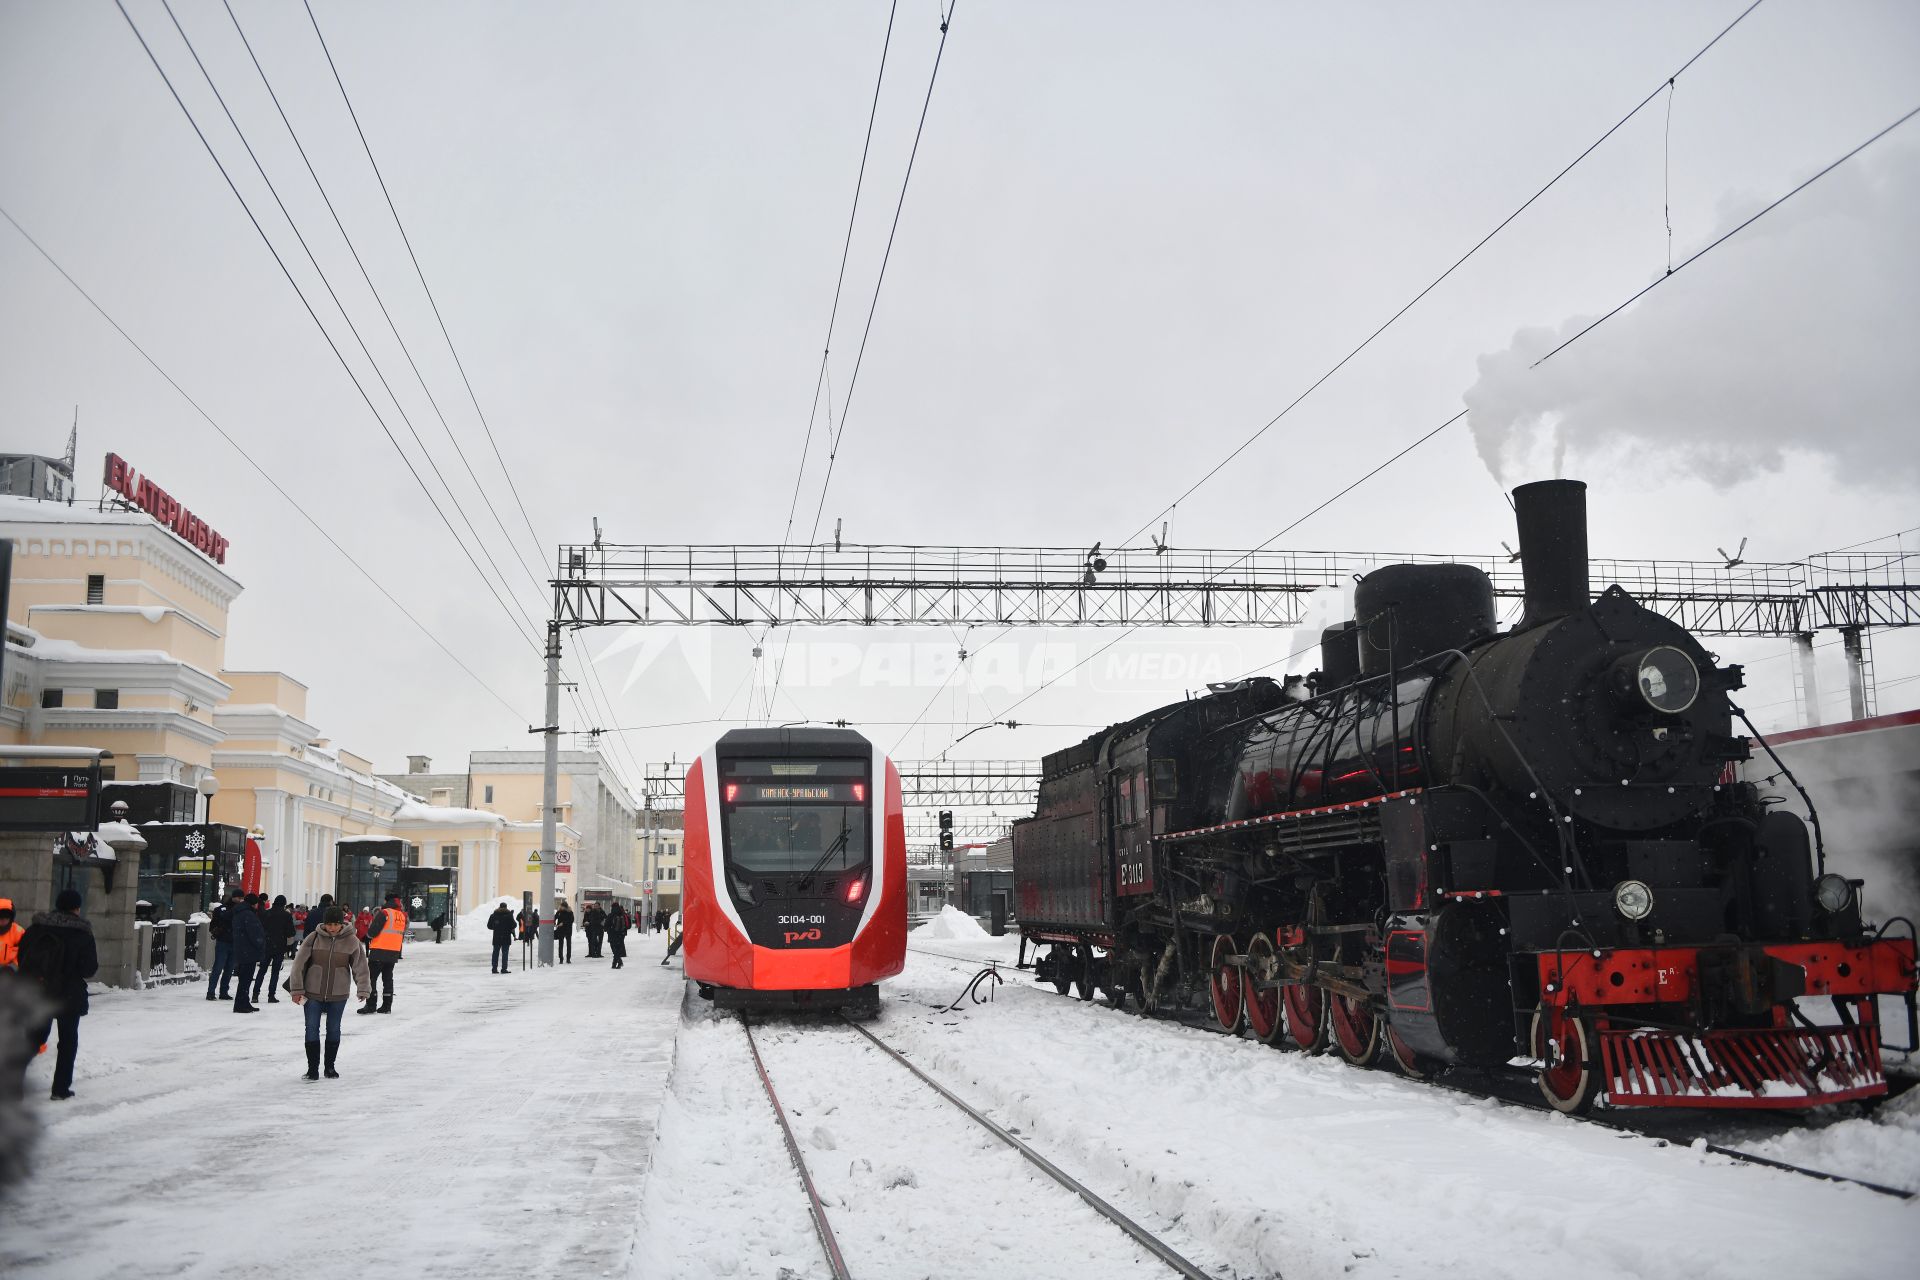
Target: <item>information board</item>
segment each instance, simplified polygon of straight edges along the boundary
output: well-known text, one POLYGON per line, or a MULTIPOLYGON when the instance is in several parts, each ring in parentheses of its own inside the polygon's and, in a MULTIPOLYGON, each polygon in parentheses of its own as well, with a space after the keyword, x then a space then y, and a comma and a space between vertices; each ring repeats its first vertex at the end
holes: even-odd
POLYGON ((99 776, 97 766, 77 765, 65 767, 14 766, 0 767, 0 831, 90 831, 98 827, 99 776))

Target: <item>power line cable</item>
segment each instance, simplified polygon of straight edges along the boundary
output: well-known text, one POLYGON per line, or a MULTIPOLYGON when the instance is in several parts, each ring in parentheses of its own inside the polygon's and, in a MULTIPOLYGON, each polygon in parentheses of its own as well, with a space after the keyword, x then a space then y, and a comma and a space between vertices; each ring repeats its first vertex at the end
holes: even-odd
POLYGON ((514 538, 507 533, 505 525, 474 470, 382 297, 300 139, 229 0, 221 1, 288 134, 291 139, 380 312, 481 500, 481 505, 492 516, 501 536, 538 594, 544 585, 528 566, 514 538))
POLYGON ((303 0, 311 24, 369 162, 429 303, 490 445, 536 547, 546 546, 535 531, 522 498, 501 453, 496 439, 451 337, 435 297, 428 283, 379 166, 375 158, 343 81, 308 1, 303 0))
MULTIPOLYGON (((522 640, 528 643, 538 652, 539 645, 526 634, 520 631, 519 623, 513 619, 512 609, 503 598, 474 558, 466 543, 453 528, 432 492, 426 485, 418 470, 392 433, 386 422, 366 389, 354 371, 325 325, 320 319, 316 311, 271 239, 266 233, 228 171, 197 122, 143 34, 126 9, 123 0, 115 0, 116 5, 149 58, 200 141, 251 223, 298 297, 336 358, 394 448, 400 455, 416 483, 426 495, 436 514, 447 529, 484 583, 508 617, 511 625, 522 640)), ((353 328, 351 319, 347 318, 349 329, 353 328)), ((298 229, 294 227, 296 237, 300 239, 298 229)), ((345 310, 341 308, 343 317, 347 316, 345 310)), ((301 237, 301 243, 305 248, 305 240, 301 237)), ((167 10, 171 18, 170 6, 167 10)), ((334 301, 339 306, 337 296, 334 301)), ((259 163, 255 157, 256 168, 259 163)), ((308 257, 312 260, 310 249, 308 257)), ((318 271, 317 261, 314 268, 318 271)), ((321 280, 325 283, 324 273, 321 280)), ((197 64, 198 58, 196 53, 195 58, 197 64)), ((363 351, 366 344, 362 343, 363 351)), ((178 25, 175 19, 176 29, 178 25)))
POLYGON ((1920 106, 1916 106, 1745 219, 1723 234, 1597 318, 1532 362, 1529 368, 1536 368, 1592 332, 1689 266, 1742 232, 1770 212, 1802 192, 1920 114, 1920 106))
POLYGON ((1547 181, 1471 247, 1295 397, 1288 404, 1177 497, 1115 546, 1124 549, 1219 473, 1363 351, 1560 182, 1568 174, 1653 101, 1695 63, 1745 20, 1765 0, 1754 0, 1741 13, 1547 181))
POLYGON ((226 443, 351 566, 468 677, 520 721, 525 715, 474 671, 345 548, 312 514, 185 390, 177 380, 93 297, 3 205, 0 213, 41 257, 69 284, 226 443))
MULTIPOLYGON (((952 20, 958 4, 955 0, 940 17, 940 37, 911 146, 853 367, 841 405, 839 426, 830 433, 829 457, 809 535, 807 557, 802 569, 803 575, 810 562, 840 446, 852 405, 895 240, 942 62, 952 20)), ((784 673, 787 645, 783 643, 781 659, 776 666, 768 706, 779 692, 784 673)))

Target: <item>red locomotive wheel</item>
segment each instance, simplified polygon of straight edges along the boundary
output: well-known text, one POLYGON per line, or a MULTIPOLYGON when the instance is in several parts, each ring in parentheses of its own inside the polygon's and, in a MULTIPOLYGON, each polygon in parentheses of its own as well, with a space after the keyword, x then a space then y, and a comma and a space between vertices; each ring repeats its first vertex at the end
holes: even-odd
POLYGON ((1283 988, 1283 999, 1289 1035, 1301 1049, 1312 1055, 1324 1051, 1328 1041, 1328 1025, 1326 992, 1321 988, 1303 983, 1297 983, 1283 988))
POLYGON ((1535 1011, 1530 1039, 1532 1054, 1545 1064, 1535 1077, 1543 1095, 1556 1110, 1570 1114, 1580 1114, 1589 1109, 1598 1093, 1601 1081, 1597 1060, 1598 1037, 1590 1019, 1568 1014, 1557 1008, 1543 1005, 1535 1011))
POLYGON ((1381 1026, 1373 1011, 1364 1001, 1333 993, 1329 999, 1329 1020, 1334 1044, 1340 1056, 1351 1064, 1362 1067, 1371 1065, 1379 1049, 1381 1026))
POLYGON ((1384 1031, 1385 1047, 1394 1064, 1401 1073, 1414 1080, 1425 1080, 1429 1074, 1429 1067, 1418 1058, 1397 1031, 1389 1024, 1384 1031))
POLYGON ((1225 1031, 1233 1033, 1238 1031, 1244 1006, 1242 970, 1229 963, 1229 958, 1239 953, 1230 935, 1218 935, 1214 942, 1211 958, 1210 989, 1213 1009, 1218 1025, 1225 1031))
POLYGON ((1248 1027, 1262 1043, 1272 1044, 1282 1035, 1285 1025, 1282 1010, 1282 989, 1277 987, 1260 987, 1258 983, 1273 981, 1276 955, 1271 939, 1265 933, 1256 933, 1249 942, 1246 967, 1243 973, 1243 991, 1245 1015, 1248 1027))

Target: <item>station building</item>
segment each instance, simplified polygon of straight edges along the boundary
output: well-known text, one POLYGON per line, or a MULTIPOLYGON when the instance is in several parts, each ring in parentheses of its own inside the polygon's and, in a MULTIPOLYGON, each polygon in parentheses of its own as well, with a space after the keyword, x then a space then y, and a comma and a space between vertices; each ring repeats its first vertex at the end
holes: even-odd
MULTIPOLYGON (((469 805, 431 787, 424 796, 375 774, 371 761, 333 744, 308 717, 307 686, 284 672, 231 670, 225 663, 230 608, 243 587, 224 567, 226 542, 209 523, 116 457, 108 455, 108 487, 125 498, 114 505, 51 500, 38 470, 27 494, 0 494, 0 535, 14 547, 6 608, 4 677, 0 679, 0 746, 36 745, 104 749, 103 778, 119 785, 171 786, 204 821, 252 832, 265 855, 264 889, 309 904, 338 888, 342 853, 360 842, 390 841, 401 865, 457 868, 457 911, 539 884, 527 869, 540 844, 537 771, 526 813, 507 803, 469 805)), ((558 837, 565 859, 581 846, 581 832, 564 819, 558 837)), ((622 865, 631 863, 630 837, 622 841, 622 865)), ((632 830, 630 801, 620 831, 632 830)), ((488 780, 488 794, 507 781, 488 780)))

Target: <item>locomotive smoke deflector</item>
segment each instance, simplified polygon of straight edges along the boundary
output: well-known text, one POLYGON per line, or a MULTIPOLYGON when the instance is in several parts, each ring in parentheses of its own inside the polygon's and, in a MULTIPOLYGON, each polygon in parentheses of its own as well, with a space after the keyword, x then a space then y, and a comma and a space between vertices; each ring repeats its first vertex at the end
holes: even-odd
POLYGON ((1584 481, 1548 480, 1517 486, 1512 494, 1517 523, 1524 584, 1524 611, 1516 632, 1586 608, 1591 603, 1584 481))

